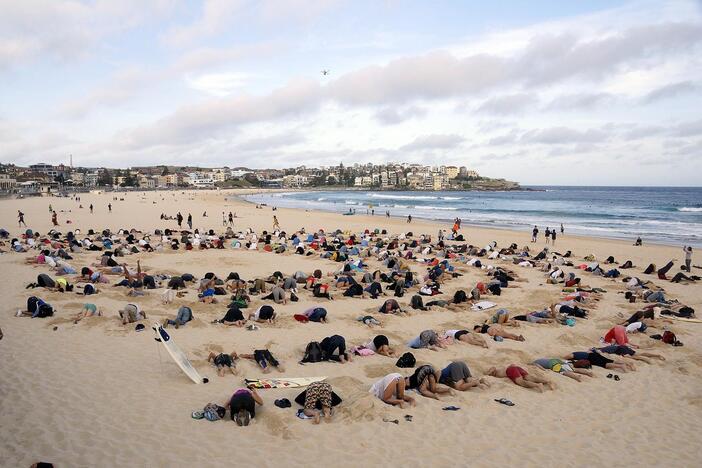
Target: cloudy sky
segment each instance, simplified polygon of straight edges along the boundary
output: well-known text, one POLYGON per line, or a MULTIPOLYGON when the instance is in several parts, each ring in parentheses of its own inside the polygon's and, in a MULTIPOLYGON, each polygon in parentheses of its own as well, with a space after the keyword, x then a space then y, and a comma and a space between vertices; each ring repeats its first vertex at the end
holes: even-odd
POLYGON ((71 153, 76 165, 122 167, 167 163, 212 166, 287 167, 393 161, 464 165, 494 177, 504 177, 527 184, 602 185, 701 185, 702 163, 702 1, 548 1, 256 0, 206 0, 202 2, 171 0, 0 0, 0 161, 19 164, 67 162, 71 153))

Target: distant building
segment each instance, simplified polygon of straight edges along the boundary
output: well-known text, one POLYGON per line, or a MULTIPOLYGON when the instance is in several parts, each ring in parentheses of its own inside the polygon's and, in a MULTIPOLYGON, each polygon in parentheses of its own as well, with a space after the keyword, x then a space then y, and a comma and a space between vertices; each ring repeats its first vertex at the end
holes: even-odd
POLYGON ((215 181, 213 177, 213 173, 207 172, 208 173, 200 172, 193 172, 188 174, 189 180, 189 185, 191 185, 200 188, 210 187, 214 187, 215 181))
POLYGON ((455 179, 459 174, 459 168, 455 166, 446 166, 445 169, 445 173, 449 179, 455 179))
POLYGON ((10 191, 11 190, 15 189, 16 185, 16 181, 13 177, 12 179, 8 174, 0 174, 0 190, 10 191))

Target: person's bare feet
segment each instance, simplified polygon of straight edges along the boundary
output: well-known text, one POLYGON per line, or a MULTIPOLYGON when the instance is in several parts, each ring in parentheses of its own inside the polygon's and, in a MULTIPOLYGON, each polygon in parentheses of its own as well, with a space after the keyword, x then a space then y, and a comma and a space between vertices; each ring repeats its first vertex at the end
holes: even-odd
POLYGON ((544 391, 543 385, 541 384, 537 384, 538 386, 536 387, 538 392, 541 393, 545 392, 544 391))
POLYGON ((262 371, 265 375, 266 374, 270 373, 270 367, 266 367, 265 368, 264 367, 262 371))
POLYGON ((314 415, 312 423, 315 424, 315 425, 320 423, 320 413, 318 412, 314 415))

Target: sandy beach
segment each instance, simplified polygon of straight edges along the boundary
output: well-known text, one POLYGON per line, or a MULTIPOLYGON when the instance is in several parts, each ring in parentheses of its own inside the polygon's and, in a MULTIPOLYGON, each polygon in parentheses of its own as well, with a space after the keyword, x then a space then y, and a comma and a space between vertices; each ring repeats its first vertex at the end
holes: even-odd
MULTIPOLYGON (((348 346, 361 344, 382 332, 404 353, 407 342, 423 330, 469 329, 492 316, 493 311, 449 310, 414 311, 407 317, 377 314, 384 326, 372 330, 355 319, 376 310, 390 296, 373 299, 343 298, 320 302, 301 289, 300 301, 274 306, 279 318, 275 324, 260 324, 256 331, 211 324, 226 313, 226 301, 215 304, 198 303, 194 287, 171 304, 162 306, 160 291, 148 291, 144 297, 127 298, 125 289, 104 285, 99 294, 90 298, 105 314, 74 324, 72 318, 87 300, 82 295, 24 289, 40 272, 55 276, 46 265, 24 264, 33 253, 14 253, 5 245, 0 259, 3 300, 0 323, 4 336, 0 342, 0 465, 24 467, 43 459, 59 467, 118 466, 306 466, 317 464, 344 466, 596 466, 698 466, 702 450, 697 442, 702 428, 702 323, 658 323, 646 333, 661 333, 665 324, 685 345, 675 348, 640 334, 630 338, 642 350, 664 355, 665 362, 636 363, 636 372, 620 373, 621 381, 605 378, 610 371, 594 367, 595 377, 580 383, 529 364, 536 358, 557 357, 594 347, 608 329, 640 309, 641 303, 631 304, 624 300, 622 279, 605 279, 570 267, 587 285, 607 289, 586 320, 578 320, 576 326, 522 324, 519 331, 527 341, 490 341, 487 349, 456 343, 441 351, 412 350, 419 363, 429 363, 439 370, 455 359, 465 360, 474 374, 481 376, 491 367, 515 363, 554 382, 558 389, 540 393, 513 385, 509 380, 488 377, 490 389, 458 392, 435 401, 416 395, 417 407, 401 409, 387 405, 367 392, 372 383, 392 371, 410 375, 412 370, 395 368, 395 359, 381 356, 357 357, 347 365, 330 362, 298 365, 307 343, 335 334, 345 336, 348 346), (240 375, 219 377, 207 358, 209 352, 249 353, 265 346, 285 365, 285 373, 271 372, 270 377, 326 377, 344 401, 330 422, 316 426, 295 416, 296 405, 284 410, 273 405, 275 398, 295 398, 300 389, 260 390, 264 403, 250 426, 241 428, 228 418, 215 422, 191 419, 191 412, 210 402, 225 403, 246 377, 257 378, 263 375, 252 360, 238 363, 240 375), (174 317, 179 305, 191 306, 195 320, 169 333, 209 384, 194 385, 154 340, 149 323, 174 317), (39 295, 57 309, 54 317, 39 319, 13 316, 31 294, 39 295), (129 302, 137 302, 149 316, 145 333, 121 324, 116 311, 129 302), (329 324, 295 322, 292 316, 318 304, 329 310, 329 324), (516 404, 509 408, 493 400, 507 398, 516 404), (442 411, 448 404, 460 407, 460 411, 442 411)), ((417 219, 408 225, 404 219, 285 209, 258 208, 235 197, 246 191, 83 193, 80 200, 50 197, 0 200, 0 226, 16 237, 25 230, 17 226, 17 210, 23 211, 28 226, 44 235, 51 227, 50 203, 57 212, 60 232, 135 228, 149 234, 156 229, 177 229, 177 222, 160 220, 160 214, 192 213, 194 228, 222 232, 222 212, 235 211, 234 230, 271 230, 274 213, 285 232, 383 229, 393 236, 405 232, 435 234, 452 227, 417 219)), ((142 252, 123 258, 132 267, 138 258, 147 272, 175 275, 187 272, 198 278, 211 271, 223 278, 235 271, 248 280, 272 274, 337 270, 341 264, 314 256, 227 249, 223 250, 142 252)), ((673 275, 682 263, 682 248, 571 236, 566 231, 551 250, 572 252, 576 266, 589 254, 602 261, 612 254, 620 264, 630 259, 636 267, 622 273, 652 280, 672 298, 702 311, 702 284, 675 284, 641 272, 650 262, 660 266, 674 259, 673 275)), ((513 270, 521 279, 490 299, 516 316, 562 300, 562 285, 546 284, 546 273, 534 268, 521 268, 503 260, 484 261, 513 270)), ((530 233, 463 226, 466 242, 481 247, 494 240, 500 248, 514 243, 540 249, 544 246, 543 235, 532 245, 530 233)), ((445 282, 443 299, 488 278, 485 270, 458 264, 459 277, 445 282)), ((101 252, 82 252, 69 262, 79 269, 97 261, 101 252)), ((411 269, 421 277, 427 266, 410 261, 411 269)), ((415 288, 398 301, 407 308, 415 288)), ((255 296, 246 313, 265 303, 255 296)), ((378 260, 370 259, 370 272, 380 267, 378 260)))

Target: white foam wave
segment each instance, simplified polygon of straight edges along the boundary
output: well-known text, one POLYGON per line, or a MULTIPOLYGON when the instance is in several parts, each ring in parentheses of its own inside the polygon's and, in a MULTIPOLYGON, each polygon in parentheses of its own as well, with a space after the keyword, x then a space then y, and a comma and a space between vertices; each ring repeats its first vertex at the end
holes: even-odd
POLYGON ((702 207, 682 207, 680 208, 676 209, 681 212, 702 212, 702 207))
POLYGON ((409 200, 435 200, 439 198, 435 196, 426 196, 400 195, 386 194, 370 193, 366 194, 372 198, 390 199, 409 200))

